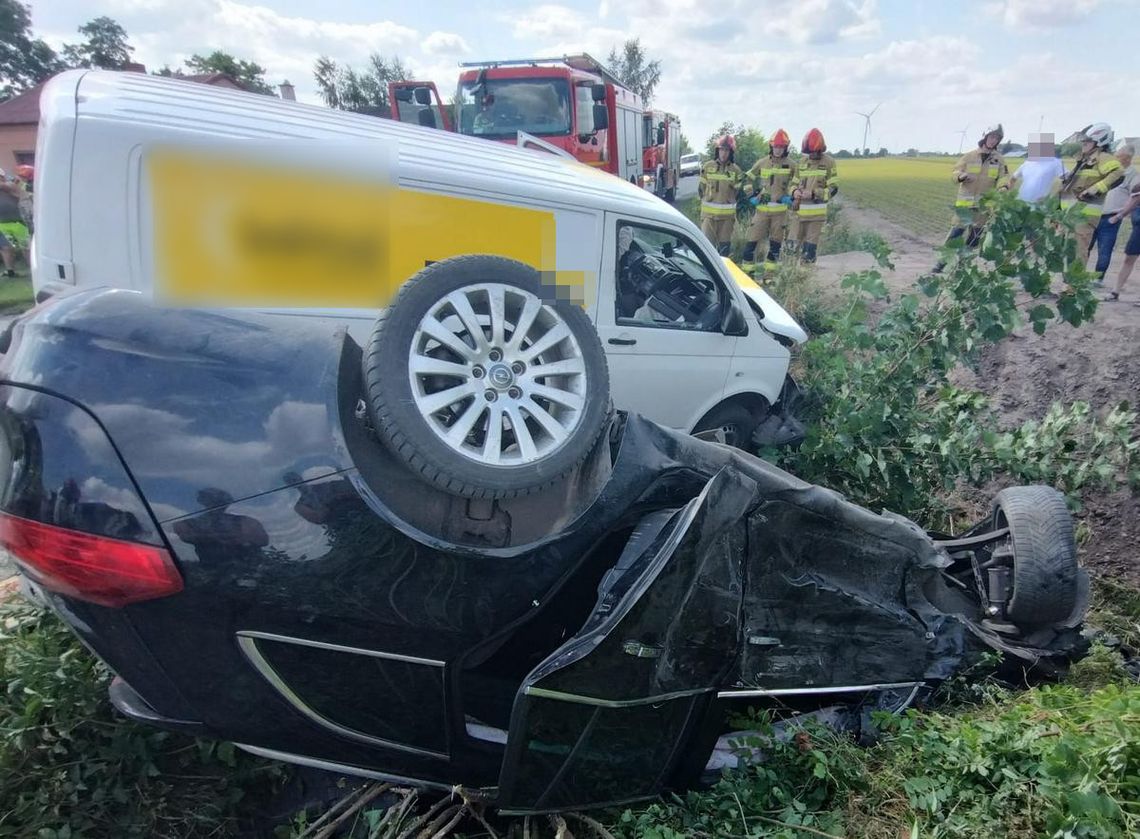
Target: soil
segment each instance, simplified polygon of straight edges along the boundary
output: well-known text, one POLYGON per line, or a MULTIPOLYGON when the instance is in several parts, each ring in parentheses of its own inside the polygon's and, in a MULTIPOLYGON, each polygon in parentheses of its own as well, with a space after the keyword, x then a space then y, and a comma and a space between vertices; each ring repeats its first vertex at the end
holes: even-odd
MULTIPOLYGON (((1123 401, 1140 408, 1140 269, 1118 302, 1100 303, 1094 321, 1076 328, 1065 325, 1051 326, 1039 337, 1027 324, 1005 340, 983 352, 976 373, 962 372, 963 381, 989 394, 1003 427, 1014 427, 1029 419, 1040 419, 1053 402, 1087 401, 1100 415, 1123 401)), ((1140 549, 1136 548, 1140 531, 1140 499, 1125 491, 1110 494, 1088 492, 1081 515, 1091 534, 1081 549, 1082 561, 1094 575, 1103 575, 1140 588, 1140 549)), ((895 270, 883 274, 891 291, 910 290, 915 279, 931 267, 938 243, 918 237, 869 209, 846 204, 841 217, 851 228, 875 230, 887 239, 894 251, 895 270)), ((838 281, 846 272, 873 267, 873 259, 866 253, 848 253, 819 258, 821 284, 838 289, 838 281)), ((1111 288, 1123 257, 1123 245, 1119 243, 1105 282, 1111 288)))

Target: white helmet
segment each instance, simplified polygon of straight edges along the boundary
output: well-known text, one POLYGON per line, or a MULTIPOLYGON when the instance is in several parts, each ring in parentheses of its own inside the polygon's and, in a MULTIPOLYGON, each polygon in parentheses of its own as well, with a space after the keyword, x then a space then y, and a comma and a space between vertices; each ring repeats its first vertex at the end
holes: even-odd
POLYGON ((1092 141, 1099 147, 1105 149, 1110 148, 1114 141, 1114 132, 1110 125, 1102 122, 1098 122, 1085 127, 1081 132, 1082 138, 1092 141))
POLYGON ((979 148, 985 143, 986 138, 992 134, 997 134, 999 143, 1004 139, 1004 130, 1001 123, 998 123, 987 126, 985 130, 981 135, 978 141, 979 148))

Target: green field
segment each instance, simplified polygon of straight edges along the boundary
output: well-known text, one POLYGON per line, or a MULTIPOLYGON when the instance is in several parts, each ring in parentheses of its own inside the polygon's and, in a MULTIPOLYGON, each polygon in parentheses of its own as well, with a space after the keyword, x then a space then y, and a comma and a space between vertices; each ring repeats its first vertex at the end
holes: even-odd
MULTIPOLYGON (((842 193, 848 200, 877 211, 890 220, 927 239, 939 242, 949 230, 956 189, 952 174, 958 156, 943 157, 847 159, 837 161, 842 193)), ((1130 230, 1127 219, 1118 236, 1118 249, 1122 249, 1130 230)), ((1013 173, 1022 161, 1011 161, 1010 169, 1013 173)), ((1073 161, 1066 161, 1068 167, 1073 161)))

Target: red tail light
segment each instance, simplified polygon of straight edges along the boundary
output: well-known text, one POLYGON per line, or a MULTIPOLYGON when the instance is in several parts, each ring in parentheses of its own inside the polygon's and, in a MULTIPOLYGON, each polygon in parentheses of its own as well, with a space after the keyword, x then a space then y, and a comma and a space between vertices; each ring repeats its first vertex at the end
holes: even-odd
POLYGON ((183 589, 183 581, 169 553, 161 548, 71 530, 0 513, 0 542, 33 580, 48 590, 105 606, 119 607, 176 593, 183 589))

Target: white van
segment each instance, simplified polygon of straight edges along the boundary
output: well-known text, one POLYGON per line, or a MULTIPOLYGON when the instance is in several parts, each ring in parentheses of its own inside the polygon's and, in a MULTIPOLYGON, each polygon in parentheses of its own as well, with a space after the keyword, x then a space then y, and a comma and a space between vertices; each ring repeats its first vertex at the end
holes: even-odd
POLYGON ((696 226, 668 204, 620 179, 552 155, 392 121, 130 72, 70 71, 53 78, 42 94, 38 142, 33 279, 37 301, 74 286, 129 288, 188 305, 225 305, 343 321, 357 340, 367 339, 380 309, 407 279, 431 263, 466 254, 500 255, 536 267, 553 294, 581 303, 605 347, 614 404, 686 433, 722 428, 727 442, 744 444, 782 396, 792 348, 807 336, 783 309, 713 248, 696 226))

